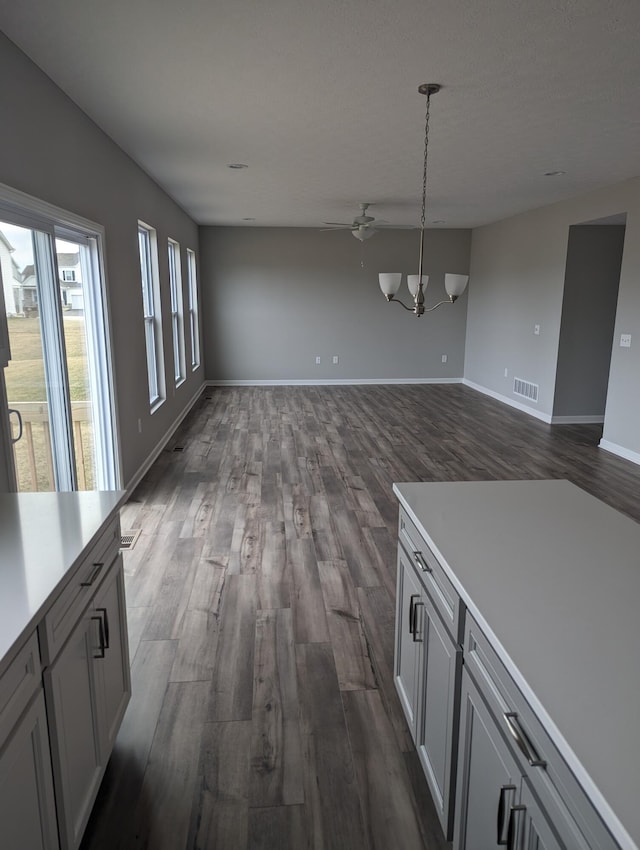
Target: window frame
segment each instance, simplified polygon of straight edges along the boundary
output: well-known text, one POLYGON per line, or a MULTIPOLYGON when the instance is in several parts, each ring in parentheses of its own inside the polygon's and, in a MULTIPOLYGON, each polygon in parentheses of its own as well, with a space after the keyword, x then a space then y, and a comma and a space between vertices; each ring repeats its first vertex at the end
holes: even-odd
POLYGON ((158 264, 157 233, 155 229, 139 220, 138 225, 138 248, 140 267, 143 315, 144 323, 150 411, 153 413, 165 400, 164 365, 160 290, 158 264))
POLYGON ((189 321, 190 325, 191 349, 191 364, 192 372, 197 370, 201 366, 200 343, 199 320, 199 312, 197 282, 196 255, 194 250, 186 248, 187 260, 188 290, 189 321))
POLYGON ((170 290, 171 318, 173 349, 174 379, 176 388, 186 380, 185 355, 184 322, 181 258, 180 245, 176 240, 169 238, 167 243, 170 290))

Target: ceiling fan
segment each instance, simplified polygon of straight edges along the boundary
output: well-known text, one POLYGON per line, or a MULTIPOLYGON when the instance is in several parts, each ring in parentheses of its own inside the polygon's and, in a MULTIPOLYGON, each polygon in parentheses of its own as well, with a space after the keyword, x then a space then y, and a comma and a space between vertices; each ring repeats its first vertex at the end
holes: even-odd
POLYGON ((321 230, 351 230, 353 236, 357 239, 362 242, 374 235, 378 229, 410 229, 403 225, 395 225, 389 224, 381 219, 376 220, 373 216, 367 214, 367 210, 372 204, 362 202, 359 204, 360 210, 360 215, 354 217, 352 223, 326 222, 322 223, 328 226, 321 230))

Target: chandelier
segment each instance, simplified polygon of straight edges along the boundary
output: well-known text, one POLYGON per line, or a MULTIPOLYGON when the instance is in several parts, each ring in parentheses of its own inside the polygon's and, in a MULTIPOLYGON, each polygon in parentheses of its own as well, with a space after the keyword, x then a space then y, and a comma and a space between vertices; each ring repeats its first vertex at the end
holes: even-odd
POLYGON ((419 86, 418 90, 421 94, 426 96, 426 105, 422 191, 422 201, 420 225, 420 242, 418 275, 407 275, 407 284, 414 301, 413 307, 409 307, 395 297, 401 283, 402 273, 379 273, 379 280, 380 287, 388 302, 397 303, 420 318, 426 312, 431 312, 443 304, 450 304, 455 302, 459 296, 463 294, 468 282, 468 275, 445 273, 445 289, 449 299, 436 303, 433 307, 425 308, 425 291, 430 277, 423 274, 424 236, 425 228, 428 151, 430 108, 431 96, 440 91, 441 85, 432 83, 427 83, 419 86))

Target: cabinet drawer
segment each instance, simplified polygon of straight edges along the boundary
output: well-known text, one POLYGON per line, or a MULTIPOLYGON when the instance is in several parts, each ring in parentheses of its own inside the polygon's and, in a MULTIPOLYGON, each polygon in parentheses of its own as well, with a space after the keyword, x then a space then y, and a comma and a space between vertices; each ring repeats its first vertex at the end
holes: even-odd
POLYGON ((430 549, 426 542, 404 510, 400 507, 399 532, 399 540, 413 563, 421 582, 456 643, 461 643, 462 638, 461 600, 437 559, 430 549))
POLYGON ((56 601, 52 605, 40 627, 40 639, 43 663, 47 666, 51 664, 102 581, 119 552, 120 534, 119 518, 117 516, 105 529, 96 542, 89 550, 56 601))
POLYGON ((0 680, 0 748, 32 697, 40 685, 41 677, 40 657, 36 632, 33 632, 21 649, 0 680))
POLYGON ((527 785, 548 812, 553 813, 553 822, 560 835, 572 837, 565 846, 578 849, 616 850, 618 846, 605 826, 583 789, 473 617, 467 612, 465 619, 464 650, 464 665, 478 687, 495 718, 501 733, 519 764, 527 785))

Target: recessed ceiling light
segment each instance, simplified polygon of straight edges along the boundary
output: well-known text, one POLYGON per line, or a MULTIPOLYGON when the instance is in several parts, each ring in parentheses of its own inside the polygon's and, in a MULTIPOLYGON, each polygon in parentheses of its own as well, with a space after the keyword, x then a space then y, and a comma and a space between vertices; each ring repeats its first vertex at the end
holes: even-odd
POLYGON ((249 168, 248 167, 248 165, 241 163, 232 163, 228 165, 228 168, 236 170, 249 168))
POLYGON ((554 177, 559 176, 565 175, 566 173, 565 171, 561 170, 552 170, 554 171, 550 171, 544 172, 544 176, 554 177))

